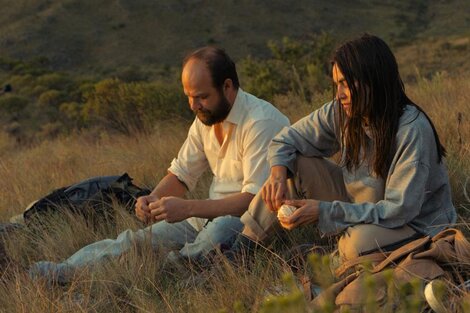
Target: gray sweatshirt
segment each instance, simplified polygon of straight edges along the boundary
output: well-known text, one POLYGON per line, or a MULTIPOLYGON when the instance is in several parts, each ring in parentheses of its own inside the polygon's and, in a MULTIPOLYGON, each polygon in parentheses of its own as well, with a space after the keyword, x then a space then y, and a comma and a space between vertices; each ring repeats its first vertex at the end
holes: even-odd
MULTIPOLYGON (((450 183, 444 162, 438 163, 436 144, 431 126, 426 117, 415 106, 408 105, 399 120, 399 127, 396 137, 396 149, 385 181, 371 173, 370 164, 367 159, 357 170, 349 171, 343 166, 343 178, 351 202, 336 201, 330 202, 320 201, 320 210, 318 226, 321 232, 328 235, 336 234, 353 225, 364 223, 373 224, 388 228, 396 228, 408 225, 420 233, 433 235, 456 221, 456 212, 451 200, 450 183)), ((336 134, 340 133, 334 113, 338 108, 337 102, 330 102, 320 108, 291 126, 285 128, 274 138, 269 147, 268 158, 271 166, 284 165, 293 173, 297 153, 309 157, 330 157, 340 150, 340 139, 336 134)), ((368 147, 374 143, 369 137, 368 147)))

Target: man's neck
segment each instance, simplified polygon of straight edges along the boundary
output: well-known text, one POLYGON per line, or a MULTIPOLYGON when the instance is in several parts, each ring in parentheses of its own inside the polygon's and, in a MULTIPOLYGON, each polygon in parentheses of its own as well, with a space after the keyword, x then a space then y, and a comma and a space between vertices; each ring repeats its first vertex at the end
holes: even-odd
POLYGON ((220 145, 222 146, 224 139, 224 135, 223 122, 213 124, 214 128, 215 135, 220 145))
POLYGON ((226 95, 226 99, 227 99, 231 106, 232 108, 234 104, 239 91, 239 87, 238 89, 234 89, 229 93, 226 95))
MULTIPOLYGON (((221 146, 222 146, 224 140, 225 132, 224 127, 223 127, 225 119, 224 120, 220 122, 213 125, 215 134, 218 141, 221 146)), ((238 89, 234 89, 229 93, 225 95, 226 99, 227 99, 231 106, 230 109, 232 109, 239 91, 239 87, 238 89)))

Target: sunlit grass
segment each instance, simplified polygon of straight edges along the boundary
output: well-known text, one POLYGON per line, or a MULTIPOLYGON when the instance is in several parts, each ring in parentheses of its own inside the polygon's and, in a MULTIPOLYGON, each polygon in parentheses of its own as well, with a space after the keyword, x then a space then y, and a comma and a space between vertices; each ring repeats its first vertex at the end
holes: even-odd
MULTIPOLYGON (((6 242, 6 248, 13 262, 3 271, 0 286, 0 311, 14 312, 217 312, 221 310, 241 312, 263 311, 268 312, 296 312, 308 309, 295 281, 307 271, 292 272, 284 260, 283 250, 294 242, 305 242, 312 238, 319 240, 312 228, 296 230, 283 242, 274 245, 274 252, 260 252, 251 268, 238 269, 222 264, 216 269, 199 276, 197 266, 178 271, 163 270, 161 252, 154 252, 147 248, 135 249, 118 259, 109 260, 93 271, 78 272, 68 286, 49 286, 40 281, 31 281, 25 273, 30 263, 41 260, 60 261, 84 245, 102 238, 113 237, 124 229, 141 227, 138 222, 124 214, 118 217, 116 227, 105 227, 95 230, 89 229, 83 220, 72 218, 51 224, 49 232, 40 236, 32 230, 23 230, 6 242), (284 273, 294 275, 285 278, 284 273), (276 297, 280 292, 286 296, 276 297)), ((0 134, 0 220, 6 222, 12 215, 20 213, 30 202, 61 186, 65 186, 92 176, 115 175, 127 172, 138 186, 153 187, 164 174, 185 138, 189 122, 170 121, 156 125, 153 134, 128 137, 115 135, 83 133, 40 143, 31 147, 19 147, 6 136, 0 134)), ((420 78, 415 85, 408 86, 409 96, 431 116, 448 151, 447 162, 452 185, 454 202, 460 216, 459 227, 469 233, 470 199, 465 198, 464 185, 470 174, 470 95, 464 90, 470 90, 470 78, 451 78, 441 75, 429 80, 420 78)), ((274 103, 294 122, 328 99, 328 93, 316 96, 313 104, 301 102, 296 95, 275 97, 274 103)), ((209 180, 206 175, 192 196, 206 198, 209 180)), ((333 248, 332 242, 324 241, 320 242, 333 248)), ((371 281, 368 288, 374 287, 371 281)))

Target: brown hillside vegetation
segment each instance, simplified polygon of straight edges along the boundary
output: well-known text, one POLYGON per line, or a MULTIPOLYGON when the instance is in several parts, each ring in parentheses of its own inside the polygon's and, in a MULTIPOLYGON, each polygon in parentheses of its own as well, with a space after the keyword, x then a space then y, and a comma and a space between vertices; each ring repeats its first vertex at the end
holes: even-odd
POLYGON ((415 40, 432 37, 467 36, 470 28, 468 14, 468 0, 441 1, 437 0, 397 0, 393 1, 337 0, 330 1, 312 0, 286 1, 282 0, 260 1, 238 0, 209 1, 205 0, 161 0, 157 1, 137 0, 105 0, 93 1, 71 0, 28 0, 10 1, 2 0, 1 4, 0 33, 1 55, 28 60, 34 57, 47 57, 56 69, 73 69, 83 72, 112 70, 117 67, 134 66, 159 67, 178 64, 185 52, 201 45, 216 44, 227 48, 236 59, 250 55, 257 57, 267 56, 269 52, 264 43, 270 40, 285 37, 302 38, 311 33, 326 31, 342 39, 366 31, 377 34, 393 44, 411 43, 415 40))
MULTIPOLYGON (((364 32, 376 33, 390 44, 397 57, 408 95, 430 115, 448 152, 446 160, 452 185, 453 200, 458 212, 458 227, 470 238, 470 67, 470 13, 469 0, 372 0, 298 0, 294 1, 206 0, 22 0, 12 1, 0 0, 0 150, 0 222, 7 222, 11 216, 21 213, 30 203, 55 189, 95 176, 129 174, 137 185, 152 189, 166 171, 184 140, 193 117, 181 89, 180 61, 186 52, 207 44, 222 46, 235 60, 243 89, 273 103, 294 122, 332 98, 330 54, 338 42, 364 32)), ((329 260, 313 258, 298 271, 289 266, 287 250, 295 244, 310 242, 332 246, 328 239, 319 237, 315 227, 304 227, 290 232, 287 239, 275 242, 269 251, 259 251, 251 268, 235 269, 225 263, 203 274, 192 264, 184 268, 167 268, 160 253, 146 248, 136 249, 117 259, 111 259, 92 270, 79 271, 70 284, 59 286, 31 280, 27 273, 28 266, 40 260, 61 261, 86 244, 105 238, 112 238, 125 229, 136 229, 142 226, 117 205, 116 227, 105 224, 92 228, 76 216, 47 219, 48 233, 22 229, 4 242, 10 263, 0 265, 0 312, 309 312, 302 293, 294 282, 305 272, 321 273, 323 283, 331 280, 329 260)), ((403 287, 399 307, 388 306, 383 312, 430 312, 422 304, 420 286, 403 287)), ((470 293, 451 296, 450 311, 470 312, 470 293)), ((208 172, 189 197, 206 198, 210 181, 208 172)), ((455 278, 470 279, 470 274, 454 268, 455 278)), ((373 280, 364 287, 365 295, 375 293, 373 280)), ((365 311, 378 312, 377 303, 369 303, 365 311)))
POLYGON ((470 62, 468 56, 470 52, 470 35, 465 36, 454 36, 438 38, 429 38, 417 40, 411 44, 398 48, 396 55, 402 68, 401 75, 406 80, 414 80, 417 74, 428 78, 437 72, 446 72, 447 75, 458 76, 466 73, 470 73, 470 62))

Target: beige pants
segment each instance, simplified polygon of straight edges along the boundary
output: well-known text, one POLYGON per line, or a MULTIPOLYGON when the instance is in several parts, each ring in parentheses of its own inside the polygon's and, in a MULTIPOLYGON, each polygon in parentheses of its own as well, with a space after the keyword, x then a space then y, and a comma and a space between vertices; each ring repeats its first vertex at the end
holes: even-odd
MULTIPOLYGON (((298 155, 294 177, 288 180, 288 199, 314 199, 326 201, 338 200, 343 201, 350 201, 344 184, 341 168, 334 163, 322 158, 308 158, 298 155)), ((348 228, 342 235, 338 243, 339 252, 342 259, 349 259, 378 250, 384 247, 391 247, 415 238, 416 232, 407 226, 396 229, 388 229, 370 224, 360 224, 348 228)), ((259 192, 252 201, 247 211, 241 218, 245 226, 244 234, 257 241, 267 241, 282 229, 276 215, 267 208, 259 192)))

